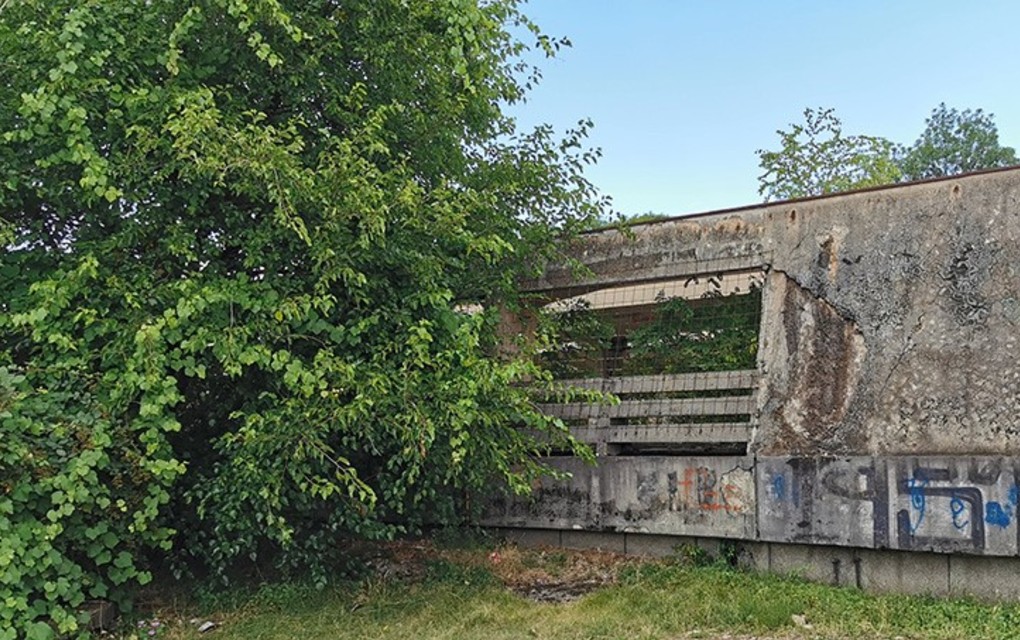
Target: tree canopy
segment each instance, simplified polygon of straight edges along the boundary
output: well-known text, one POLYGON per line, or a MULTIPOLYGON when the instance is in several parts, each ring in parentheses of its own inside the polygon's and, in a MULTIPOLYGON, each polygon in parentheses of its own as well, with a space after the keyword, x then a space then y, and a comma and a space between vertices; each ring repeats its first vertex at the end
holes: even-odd
POLYGON ((903 180, 914 180, 949 176, 972 171, 1008 166, 1019 163, 1013 148, 1000 146, 994 118, 980 109, 959 111, 942 103, 933 110, 920 137, 908 148, 883 138, 863 135, 844 137, 841 122, 833 109, 805 109, 803 124, 791 124, 789 131, 779 130, 780 150, 758 150, 759 164, 763 172, 759 177, 759 192, 767 201, 820 195, 894 183, 903 180))
POLYGON ((987 114, 980 109, 959 111, 941 103, 926 120, 926 127, 915 143, 904 151, 900 164, 905 179, 912 180, 943 177, 973 171, 1019 164, 1014 148, 1000 145, 993 114, 987 114))
POLYGON ((779 200, 827 194, 895 182, 900 176, 900 171, 894 160, 895 145, 884 138, 862 135, 844 135, 841 122, 832 109, 809 109, 804 110, 804 123, 791 123, 789 130, 778 130, 781 147, 778 151, 758 150, 759 163, 764 172, 759 176, 759 192, 767 200, 779 200))
POLYGON ((521 100, 538 73, 524 62, 523 32, 549 55, 561 44, 540 33, 512 0, 117 0, 14 0, 0 4, 0 241, 0 543, 0 640, 50 637, 79 629, 77 610, 87 597, 129 602, 131 585, 151 579, 143 560, 149 549, 173 550, 179 569, 198 561, 221 575, 238 558, 311 569, 322 580, 343 535, 381 536, 458 514, 473 492, 497 483, 522 491, 542 468, 531 455, 543 447, 521 424, 565 438, 565 426, 538 413, 522 382, 544 376, 529 360, 499 348, 499 310, 517 304, 517 278, 540 267, 563 238, 597 221, 605 206, 581 172, 598 154, 582 146, 588 122, 559 140, 547 126, 521 133, 503 107, 521 100))

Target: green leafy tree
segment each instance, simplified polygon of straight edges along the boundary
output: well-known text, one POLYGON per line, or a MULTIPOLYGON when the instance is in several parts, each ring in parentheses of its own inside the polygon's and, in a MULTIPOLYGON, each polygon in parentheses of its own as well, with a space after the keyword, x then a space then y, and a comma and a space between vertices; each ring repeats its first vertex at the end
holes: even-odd
POLYGON ((671 374, 707 371, 726 371, 755 368, 756 364, 761 298, 760 288, 755 285, 747 295, 722 295, 717 291, 695 302, 677 297, 657 297, 652 321, 634 330, 630 336, 630 350, 623 368, 627 375, 667 373, 671 374))
POLYGON ((926 120, 926 128, 912 146, 904 150, 900 163, 904 178, 910 180, 942 177, 978 170, 1015 165, 1018 161, 1015 150, 1001 145, 993 114, 984 112, 980 109, 959 111, 941 103, 926 120))
POLYGON ((863 135, 847 136, 843 134, 841 122, 832 109, 809 109, 804 110, 804 123, 791 123, 789 131, 777 130, 782 145, 778 151, 758 150, 759 164, 763 172, 759 177, 759 193, 768 201, 814 196, 893 183, 899 180, 901 173, 894 159, 895 145, 884 138, 863 135))
POLYGON ((309 568, 321 580, 344 535, 379 536, 456 515, 465 495, 497 482, 524 491, 540 467, 534 429, 565 438, 563 424, 539 414, 521 382, 545 376, 526 357, 497 357, 497 307, 517 304, 514 282, 553 256, 561 239, 597 221, 605 205, 580 172, 596 157, 582 145, 588 122, 558 140, 548 127, 518 133, 502 106, 520 100, 537 75, 520 58, 527 47, 508 28, 523 24, 550 55, 560 43, 541 35, 510 0, 248 0, 10 0, 0 4, 0 407, 0 640, 53 637, 80 629, 79 608, 90 597, 128 602, 132 585, 150 579, 142 560, 148 550, 177 548, 178 559, 201 561, 220 573, 241 557, 309 568))
POLYGON ((545 334, 553 338, 540 354, 544 365, 557 379, 571 378, 600 377, 606 374, 605 359, 607 351, 611 349, 616 330, 611 321, 600 312, 593 309, 587 300, 578 299, 564 308, 545 313, 542 317, 550 326, 545 334))

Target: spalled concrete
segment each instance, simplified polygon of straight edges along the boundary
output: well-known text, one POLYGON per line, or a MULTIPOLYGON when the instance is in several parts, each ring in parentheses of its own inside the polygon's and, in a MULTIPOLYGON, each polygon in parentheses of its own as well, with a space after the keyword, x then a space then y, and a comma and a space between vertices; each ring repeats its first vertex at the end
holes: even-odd
POLYGON ((767 282, 767 317, 775 320, 777 330, 770 332, 772 354, 768 362, 780 361, 783 365, 769 367, 769 376, 763 379, 763 386, 770 391, 779 388, 787 390, 782 396, 765 392, 759 396, 764 438, 757 445, 757 452, 764 455, 799 454, 837 454, 847 451, 867 451, 868 439, 866 432, 849 424, 845 420, 862 374, 862 364, 867 354, 865 343, 855 321, 781 272, 773 270, 767 282))
POLYGON ((801 442, 786 443, 790 432, 821 435, 809 441, 821 455, 853 455, 1020 454, 1020 432, 1014 418, 1020 408, 1020 371, 1016 364, 1020 245, 1020 171, 1013 170, 769 207, 763 213, 764 244, 775 274, 769 284, 779 290, 780 281, 799 292, 800 300, 783 297, 784 309, 764 318, 760 354, 763 371, 761 430, 755 449, 769 454, 808 453, 801 442), (836 401, 812 388, 813 374, 826 364, 838 373, 832 380, 840 398, 836 401), (800 341, 792 352, 789 336, 807 331, 799 323, 786 321, 799 310, 814 317, 816 341, 800 341), (833 310, 845 325, 824 328, 818 306, 833 310), (849 345, 840 329, 853 333, 855 345, 849 345))

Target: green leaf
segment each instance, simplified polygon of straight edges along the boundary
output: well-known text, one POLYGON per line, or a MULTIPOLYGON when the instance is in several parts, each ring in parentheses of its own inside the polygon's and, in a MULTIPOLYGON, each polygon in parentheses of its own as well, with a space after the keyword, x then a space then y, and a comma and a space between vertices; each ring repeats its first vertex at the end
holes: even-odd
POLYGON ((40 622, 31 623, 27 628, 26 635, 27 640, 50 640, 56 636, 52 628, 47 624, 40 622))
POLYGON ((120 568, 126 568, 132 566, 133 562, 131 554, 127 552, 119 552, 113 562, 113 566, 120 568))

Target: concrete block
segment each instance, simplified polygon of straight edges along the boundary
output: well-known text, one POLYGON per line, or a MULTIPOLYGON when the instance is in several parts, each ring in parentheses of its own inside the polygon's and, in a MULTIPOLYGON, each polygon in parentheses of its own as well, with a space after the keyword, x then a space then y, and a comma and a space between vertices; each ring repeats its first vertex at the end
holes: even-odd
POLYGON ((524 547, 537 547, 544 546, 557 547, 561 546, 561 531, 557 530, 541 529, 524 529, 502 528, 498 530, 498 534, 508 542, 524 547))
POLYGON ((657 557, 672 557, 677 556, 679 549, 685 545, 689 545, 701 548, 700 542, 704 539, 683 536, 631 533, 625 533, 626 553, 630 554, 657 557))
POLYGON ((741 541, 737 543, 738 547, 738 565, 743 569, 761 572, 769 572, 771 569, 771 544, 764 542, 741 541))
POLYGON ((769 557, 770 571, 780 574, 799 576, 811 581, 838 586, 856 586, 856 579, 853 550, 839 547, 828 547, 804 545, 771 544, 769 557))
POLYGON ((733 540, 716 538, 700 537, 692 539, 695 546, 696 546, 714 558, 718 556, 721 552, 723 545, 735 544, 733 540))
POLYGON ((865 590, 874 592, 945 596, 949 594, 949 556, 940 554, 917 552, 901 552, 890 550, 858 550, 857 554, 861 564, 861 583, 865 590))
POLYGON ((998 558, 967 556, 949 556, 949 589, 952 596, 973 596, 981 599, 1003 601, 1020 601, 1020 558, 998 558))
POLYGON ((591 549, 621 553, 625 553, 625 539, 624 534, 620 533, 572 530, 562 531, 561 540, 562 547, 574 549, 591 549))

